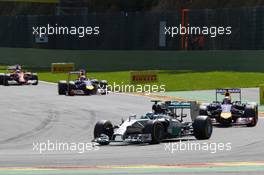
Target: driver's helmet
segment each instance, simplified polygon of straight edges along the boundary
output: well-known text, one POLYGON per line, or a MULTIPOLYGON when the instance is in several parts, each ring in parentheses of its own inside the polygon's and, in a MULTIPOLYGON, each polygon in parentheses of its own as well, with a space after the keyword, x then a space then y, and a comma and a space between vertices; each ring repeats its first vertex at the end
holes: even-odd
POLYGON ((81 68, 80 73, 78 77, 79 81, 85 81, 86 79, 86 72, 83 68, 82 70, 81 68))
POLYGON ((21 65, 17 64, 15 67, 16 70, 21 70, 21 65))
POLYGON ((165 101, 165 105, 168 106, 171 104, 171 101, 165 101))
POLYGON ((223 104, 231 104, 231 97, 229 96, 225 96, 225 98, 223 100, 223 104))

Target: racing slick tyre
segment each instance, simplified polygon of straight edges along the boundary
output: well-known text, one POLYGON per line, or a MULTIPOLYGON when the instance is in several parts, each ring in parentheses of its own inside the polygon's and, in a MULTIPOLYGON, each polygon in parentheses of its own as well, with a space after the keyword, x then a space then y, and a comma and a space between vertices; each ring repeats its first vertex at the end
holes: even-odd
POLYGON ((151 120, 147 122, 144 129, 144 133, 147 134, 151 134, 151 141, 148 143, 153 144, 158 144, 164 139, 165 135, 165 129, 162 123, 156 120, 151 120))
POLYGON ((207 110, 203 109, 200 109, 199 111, 199 115, 208 115, 208 114, 207 110))
POLYGON ((9 86, 9 82, 8 81, 10 77, 7 75, 6 74, 3 78, 3 85, 5 86, 9 86))
POLYGON ((67 85, 66 90, 66 95, 69 96, 74 96, 75 94, 74 89, 75 91, 75 83, 71 81, 70 80, 69 84, 65 84, 67 85))
POLYGON ((201 140, 205 140, 210 138, 212 133, 213 128, 212 123, 209 117, 207 116, 198 116, 194 121, 193 123, 194 135, 196 139, 201 140))
POLYGON ((251 123, 247 124, 248 127, 255 127, 257 125, 258 119, 258 108, 255 106, 247 106, 246 105, 245 110, 244 116, 247 117, 252 117, 253 119, 251 123))
POLYGON ((59 81, 58 84, 58 94, 61 95, 66 95, 67 88, 67 84, 66 81, 59 81))
POLYGON ((99 83, 100 82, 96 79, 92 79, 91 81, 94 85, 98 85, 99 83))
MULTIPOLYGON (((108 136, 110 140, 111 139, 112 139, 114 131, 114 128, 111 122, 107 120, 100 120, 102 121, 98 121, 95 126, 94 129, 94 137, 95 139, 101 136, 101 134, 104 134, 108 136)), ((105 145, 110 143, 108 142, 104 142, 99 144, 103 144, 105 145)))
POLYGON ((0 74, 0 85, 3 85, 4 83, 4 78, 5 74, 0 74))
POLYGON ((36 82, 32 83, 32 85, 36 85, 34 86, 38 85, 38 75, 37 74, 33 74, 32 76, 32 80, 36 82))
POLYGON ((201 105, 199 108, 199 115, 202 116, 207 116, 208 114, 208 109, 207 105, 201 105))
POLYGON ((101 80, 99 83, 99 88, 103 90, 104 91, 100 94, 103 95, 107 95, 108 91, 107 89, 108 87, 108 82, 105 80, 101 80))

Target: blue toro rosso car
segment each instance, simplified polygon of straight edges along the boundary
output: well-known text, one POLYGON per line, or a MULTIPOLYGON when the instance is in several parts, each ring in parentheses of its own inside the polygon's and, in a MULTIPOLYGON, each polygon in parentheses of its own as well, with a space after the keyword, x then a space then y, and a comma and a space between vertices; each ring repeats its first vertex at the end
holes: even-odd
POLYGON ((258 119, 258 104, 254 102, 250 102, 244 103, 241 102, 241 89, 217 89, 216 92, 216 101, 215 101, 211 103, 203 103, 200 107, 200 115, 208 115, 212 121, 213 124, 216 125, 228 126, 235 125, 245 125, 249 127, 253 127, 257 125, 258 119), (238 94, 240 98, 236 101, 232 101, 231 96, 231 94, 238 94), (223 95, 224 97, 223 101, 218 101, 218 95, 223 95))
POLYGON ((164 140, 187 137, 192 136, 199 140, 210 139, 213 129, 211 121, 208 116, 190 116, 194 119, 191 121, 186 121, 187 114, 191 109, 191 104, 188 102, 166 102, 166 104, 156 101, 152 108, 153 112, 144 115, 140 117, 134 116, 130 116, 126 121, 122 121, 120 125, 113 126, 111 122, 107 120, 102 120, 97 122, 94 128, 94 138, 92 141, 100 144, 101 145, 107 145, 112 142, 133 143, 142 143, 157 144, 164 140))
POLYGON ((108 94, 108 90, 107 89, 108 83, 106 80, 102 80, 100 81, 96 79, 90 79, 86 77, 86 72, 82 70, 81 71, 69 72, 68 75, 68 79, 66 80, 62 80, 58 82, 58 94, 61 95, 66 95, 70 96, 79 95, 104 95, 108 94), (72 80, 72 76, 76 74, 77 78, 78 79, 72 80))

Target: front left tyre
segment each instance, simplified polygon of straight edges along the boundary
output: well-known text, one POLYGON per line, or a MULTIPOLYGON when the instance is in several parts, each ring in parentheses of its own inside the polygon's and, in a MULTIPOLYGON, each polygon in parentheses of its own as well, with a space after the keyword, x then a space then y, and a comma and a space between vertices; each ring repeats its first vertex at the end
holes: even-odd
MULTIPOLYGON (((102 134, 106 135, 110 138, 108 139, 112 139, 114 131, 114 128, 111 122, 107 120, 102 120, 97 122, 94 128, 94 139, 98 138, 102 136, 102 134)), ((98 144, 105 145, 109 144, 109 142, 108 142, 102 142, 98 144)))
POLYGON ((66 95, 67 89, 68 89, 67 86, 67 82, 65 81, 59 81, 58 84, 58 94, 61 95, 66 95))
POLYGON ((165 129, 162 123, 156 120, 148 120, 144 128, 144 134, 151 134, 151 139, 150 144, 158 144, 164 139, 165 135, 165 129))

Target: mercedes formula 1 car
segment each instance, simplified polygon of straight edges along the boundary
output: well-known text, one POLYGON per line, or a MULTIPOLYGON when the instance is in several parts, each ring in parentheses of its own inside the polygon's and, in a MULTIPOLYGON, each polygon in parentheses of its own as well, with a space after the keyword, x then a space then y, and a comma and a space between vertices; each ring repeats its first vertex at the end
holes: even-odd
POLYGON ((7 68, 8 73, 1 73, 0 76, 0 85, 6 85, 4 86, 15 85, 38 85, 38 77, 37 73, 26 72, 21 69, 21 66, 17 65, 15 66, 11 66, 7 68))
POLYGON ((161 111, 156 111, 156 107, 160 105, 164 107, 163 104, 159 104, 156 102, 153 106, 153 112, 147 114, 140 117, 130 116, 126 121, 122 121, 122 125, 114 126, 110 121, 104 120, 97 122, 94 128, 94 138, 92 141, 100 144, 101 145, 107 145, 111 142, 141 143, 157 144, 164 140, 171 139, 180 138, 190 136, 194 136, 197 140, 209 139, 211 136, 213 128, 210 118, 207 116, 199 116, 195 117, 194 121, 188 122, 184 120, 187 116, 186 110, 190 110, 192 105, 188 102, 166 102, 167 108, 166 106, 167 112, 161 111))
POLYGON ((107 87, 108 84, 106 80, 103 80, 99 81, 96 79, 90 79, 86 78, 86 74, 85 71, 76 71, 74 72, 69 72, 68 74, 68 78, 66 81, 62 81, 62 80, 58 82, 58 94, 61 95, 67 95, 71 96, 78 95, 94 95, 99 94, 104 95, 108 94, 107 87), (79 77, 78 78, 72 81, 71 79, 72 75, 76 75, 79 77))
POLYGON ((228 126, 233 125, 245 125, 249 127, 253 127, 257 125, 258 119, 258 107, 257 103, 252 102, 244 103, 241 102, 241 89, 217 89, 216 92, 216 101, 210 104, 206 103, 202 104, 200 107, 200 115, 208 115, 211 119, 213 124, 216 125, 228 126), (237 101, 232 101, 231 98, 231 94, 239 94, 239 100, 237 101), (218 102, 218 96, 219 94, 224 95, 224 98, 222 102, 218 102))

